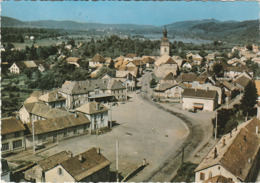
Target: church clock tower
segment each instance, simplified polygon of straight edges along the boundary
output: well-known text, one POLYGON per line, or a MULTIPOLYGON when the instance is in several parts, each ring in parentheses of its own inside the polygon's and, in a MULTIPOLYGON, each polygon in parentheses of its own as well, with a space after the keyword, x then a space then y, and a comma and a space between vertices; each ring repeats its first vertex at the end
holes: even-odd
POLYGON ((170 43, 168 38, 167 37, 167 31, 165 27, 163 33, 163 38, 161 40, 160 54, 161 56, 166 55, 168 55, 169 57, 170 53, 170 43))

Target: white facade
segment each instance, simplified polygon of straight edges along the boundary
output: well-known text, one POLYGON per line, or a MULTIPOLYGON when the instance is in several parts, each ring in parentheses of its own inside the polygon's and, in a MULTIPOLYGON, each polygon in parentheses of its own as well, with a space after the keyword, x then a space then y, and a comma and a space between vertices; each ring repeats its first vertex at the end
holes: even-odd
POLYGON ((214 99, 207 99, 193 98, 183 97, 182 102, 182 109, 184 110, 188 110, 194 108, 194 106, 202 106, 202 110, 205 111, 214 111, 215 108, 218 102, 217 99, 218 101, 217 97, 214 99))
POLYGON ((162 44, 160 48, 160 50, 161 56, 166 55, 170 55, 170 46, 166 44, 162 44))
POLYGON ((220 175, 221 175, 235 182, 241 182, 241 180, 231 173, 226 169, 222 166, 220 165, 216 165, 202 170, 195 173, 195 182, 197 183, 202 182, 215 176, 220 175))
POLYGON ((21 71, 20 70, 18 66, 14 63, 13 63, 11 67, 9 69, 10 73, 16 74, 20 74, 21 71))
POLYGON ((107 111, 103 113, 93 114, 85 114, 90 121, 91 125, 90 123, 91 127, 91 130, 96 130, 101 128, 108 127, 108 111, 107 111))
POLYGON ((60 165, 57 166, 52 169, 49 169, 51 170, 45 172, 45 182, 50 182, 54 183, 59 182, 76 182, 74 178, 60 165))

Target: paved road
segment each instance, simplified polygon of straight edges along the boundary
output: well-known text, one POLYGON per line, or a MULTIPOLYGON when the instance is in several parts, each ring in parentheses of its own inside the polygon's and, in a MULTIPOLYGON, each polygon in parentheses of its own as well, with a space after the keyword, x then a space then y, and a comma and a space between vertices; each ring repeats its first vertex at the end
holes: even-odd
MULTIPOLYGON (((113 120, 120 124, 112 129, 112 131, 102 135, 94 136, 96 135, 86 136, 86 135, 60 142, 58 145, 50 149, 39 154, 35 159, 39 160, 59 152, 63 150, 68 150, 72 151, 74 155, 85 151, 95 146, 99 146, 101 149, 101 153, 104 154, 106 158, 112 162, 111 167, 112 171, 115 170, 115 165, 116 155, 115 148, 116 140, 119 140, 119 171, 123 177, 135 169, 138 165, 142 164, 143 157, 150 164, 134 178, 134 181, 143 181, 152 176, 154 172, 158 170, 169 158, 173 154, 179 149, 189 134, 189 129, 180 119, 165 111, 145 101, 140 97, 134 94, 129 102, 113 107, 113 120)), ((27 156, 21 157, 20 155, 19 160, 33 160, 33 156, 27 156)), ((163 177, 160 181, 170 180, 170 176, 168 177, 163 177)))

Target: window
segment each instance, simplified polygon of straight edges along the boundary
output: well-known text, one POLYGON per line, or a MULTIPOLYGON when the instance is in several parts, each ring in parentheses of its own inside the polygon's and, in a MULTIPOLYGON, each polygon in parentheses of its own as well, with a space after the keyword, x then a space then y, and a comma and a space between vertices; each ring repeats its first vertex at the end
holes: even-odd
POLYGON ((5 151, 9 150, 9 143, 4 143, 6 144, 2 144, 2 148, 1 151, 5 151))
POLYGON ((46 134, 41 134, 39 138, 43 140, 41 141, 46 141, 46 134))
POLYGON ((101 120, 104 120, 104 115, 102 114, 100 114, 101 118, 101 120))
POLYGON ((83 130, 86 131, 87 131, 87 130, 89 126, 90 125, 86 124, 83 126, 83 130))
POLYGON ((20 136, 19 132, 15 132, 15 137, 19 137, 20 136))
POLYGON ((78 128, 76 126, 74 129, 74 134, 77 134, 78 132, 78 128))
POLYGON ((68 136, 68 129, 64 129, 64 137, 68 136))
POLYGON ((13 143, 13 147, 14 149, 22 147, 22 140, 17 140, 19 141, 14 141, 13 143))
POLYGON ((212 172, 210 170, 208 179, 212 178, 212 172))
POLYGON ((62 169, 60 168, 58 168, 58 175, 62 175, 62 169))
POLYGON ((200 173, 200 180, 205 180, 205 174, 204 173, 200 173))
POLYGON ((5 140, 6 139, 6 135, 2 135, 2 140, 5 140))

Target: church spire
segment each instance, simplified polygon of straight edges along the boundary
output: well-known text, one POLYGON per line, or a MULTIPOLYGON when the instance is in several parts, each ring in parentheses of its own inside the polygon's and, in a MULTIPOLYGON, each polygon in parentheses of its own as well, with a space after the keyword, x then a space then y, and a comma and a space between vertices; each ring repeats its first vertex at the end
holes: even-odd
POLYGON ((165 25, 163 33, 163 37, 167 38, 167 32, 166 27, 165 25))

